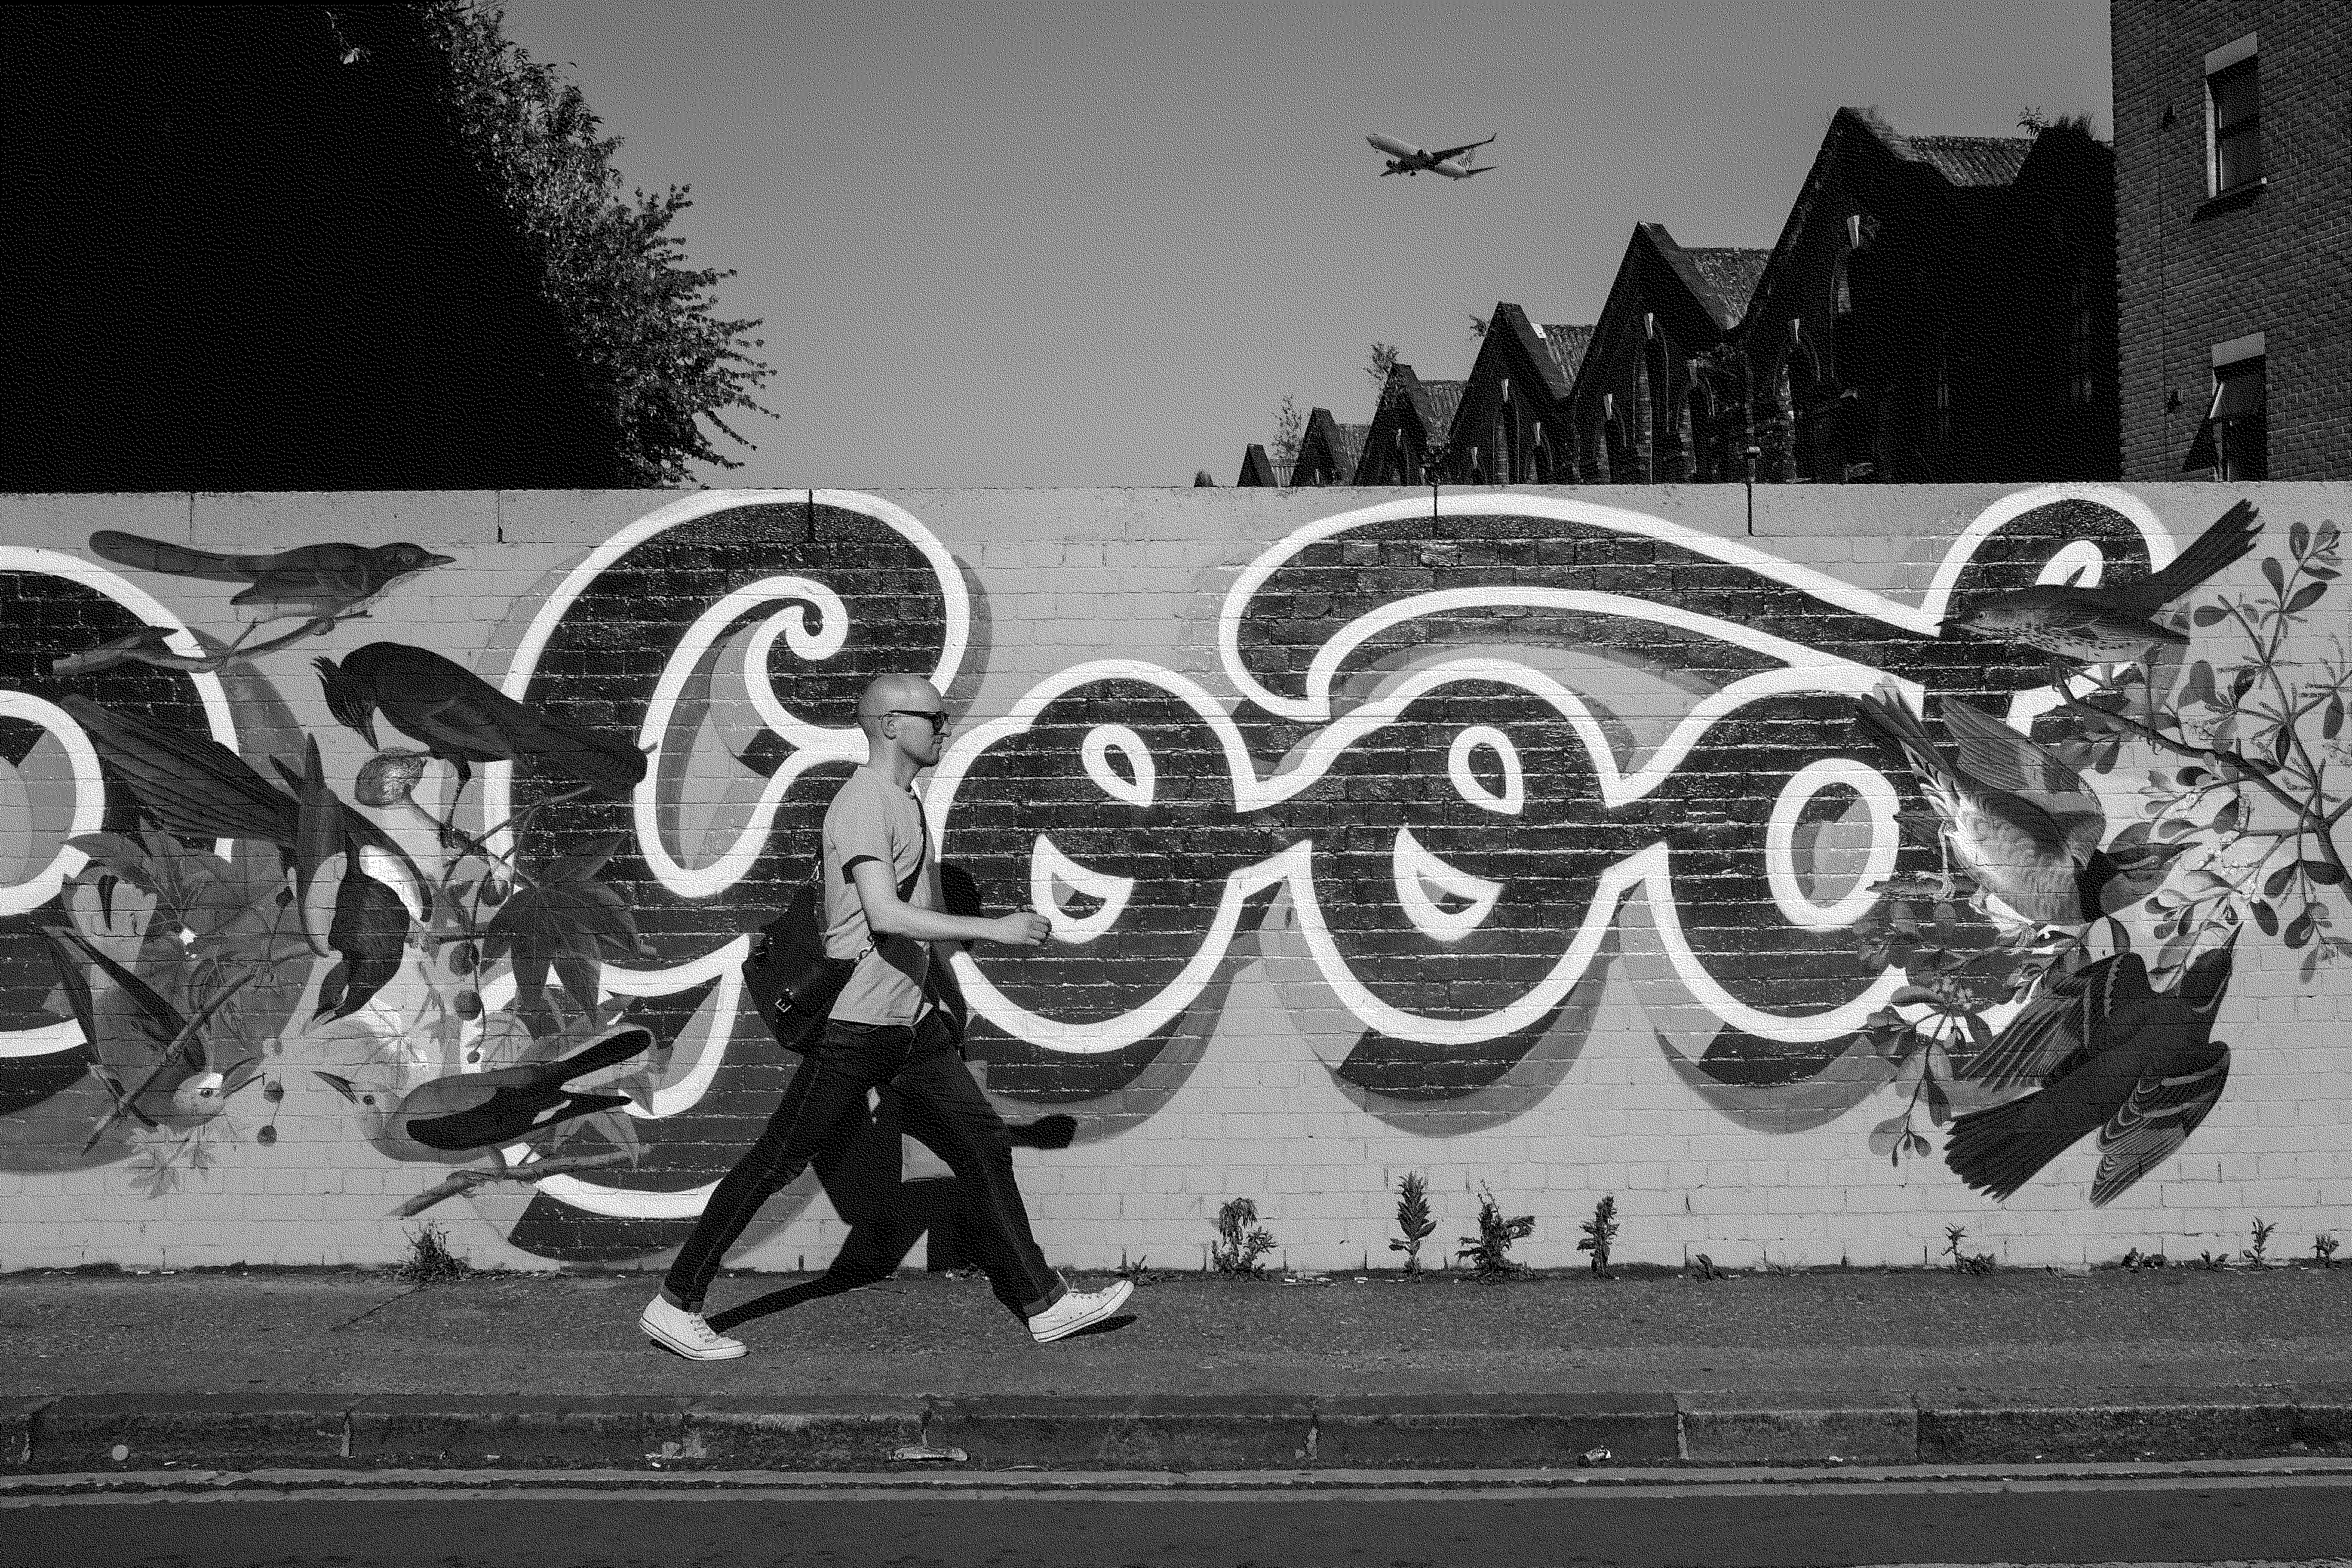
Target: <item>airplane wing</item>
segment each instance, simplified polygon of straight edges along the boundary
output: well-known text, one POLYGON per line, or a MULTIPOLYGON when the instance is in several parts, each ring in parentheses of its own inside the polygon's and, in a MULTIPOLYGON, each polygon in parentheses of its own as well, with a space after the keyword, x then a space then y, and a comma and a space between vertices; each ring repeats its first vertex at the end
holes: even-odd
POLYGON ((1480 141, 1439 151, 1428 155, 1439 162, 1449 160, 1496 141, 1494 135, 1480 141))

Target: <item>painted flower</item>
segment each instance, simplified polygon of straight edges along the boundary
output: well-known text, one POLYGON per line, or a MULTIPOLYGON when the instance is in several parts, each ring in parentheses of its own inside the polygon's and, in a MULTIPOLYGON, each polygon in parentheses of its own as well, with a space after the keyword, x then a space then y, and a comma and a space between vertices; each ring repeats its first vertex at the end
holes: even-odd
POLYGON ((419 751, 394 749, 383 751, 371 758, 359 771, 354 791, 355 798, 366 807, 381 809, 407 799, 423 778, 429 754, 419 751))

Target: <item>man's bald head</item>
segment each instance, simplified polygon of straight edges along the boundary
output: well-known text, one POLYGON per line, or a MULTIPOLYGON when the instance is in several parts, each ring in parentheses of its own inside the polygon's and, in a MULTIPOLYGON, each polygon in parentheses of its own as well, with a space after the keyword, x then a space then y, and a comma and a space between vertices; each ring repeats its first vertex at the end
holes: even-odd
POLYGON ((912 674, 891 674, 877 676, 865 687, 858 704, 859 723, 870 730, 894 710, 940 711, 944 708, 943 699, 927 679, 912 674))

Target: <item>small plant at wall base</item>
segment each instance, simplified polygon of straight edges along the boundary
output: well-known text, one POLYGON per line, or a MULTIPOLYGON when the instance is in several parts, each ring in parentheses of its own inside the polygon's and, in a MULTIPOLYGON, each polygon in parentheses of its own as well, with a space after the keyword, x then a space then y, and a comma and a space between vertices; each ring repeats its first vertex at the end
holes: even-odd
POLYGON ((1480 1279, 1494 1280, 1526 1272, 1528 1267, 1508 1258, 1510 1244, 1532 1234, 1536 1225, 1533 1215, 1505 1218, 1491 1190, 1481 1186, 1477 1237, 1463 1237, 1457 1259, 1471 1265, 1480 1279))
POLYGON ((1418 1254, 1423 1242, 1435 1228, 1427 1199, 1425 1180, 1419 1173, 1408 1172, 1400 1180, 1396 1220, 1403 1239, 1390 1240, 1388 1249, 1405 1253, 1404 1271, 1410 1276, 1420 1272, 1418 1254))
POLYGON ((1276 1246, 1273 1234, 1258 1224, 1258 1210, 1253 1198, 1234 1197, 1221 1206, 1216 1221, 1218 1239, 1210 1248, 1210 1263, 1216 1273, 1256 1278, 1262 1271, 1261 1258, 1276 1246))
POLYGON ((2315 1237, 2313 1246, 2314 1256, 2323 1268, 2332 1268, 2332 1258, 2339 1245, 2337 1239, 2333 1233, 2323 1232, 2315 1237))
POLYGON ((445 1231, 437 1225, 426 1224, 410 1232, 411 1254, 399 1268, 400 1277, 419 1286, 467 1278, 474 1271, 469 1264, 448 1249, 445 1231))
POLYGON ((2252 1245, 2240 1255, 2249 1268, 2263 1268, 2270 1266, 2265 1253, 2270 1239, 2276 1229, 2276 1223, 2265 1223, 2258 1218, 2252 1222, 2252 1245))
POLYGON ((1608 1278, 1608 1266, 1613 1240, 1618 1229, 1613 1195, 1604 1195, 1597 1203, 1592 1218, 1580 1226, 1582 1237, 1576 1245, 1577 1250, 1591 1253, 1591 1272, 1608 1278))

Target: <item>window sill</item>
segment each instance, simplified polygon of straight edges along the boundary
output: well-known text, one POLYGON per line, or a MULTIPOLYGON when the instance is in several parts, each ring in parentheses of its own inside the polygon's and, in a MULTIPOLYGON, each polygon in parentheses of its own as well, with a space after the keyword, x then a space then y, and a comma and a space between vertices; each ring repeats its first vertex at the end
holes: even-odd
POLYGON ((2266 187, 2266 177, 2259 177, 2254 180, 2212 196, 2199 205, 2192 214, 2192 222, 2202 221, 2210 217, 2252 205, 2266 187))

